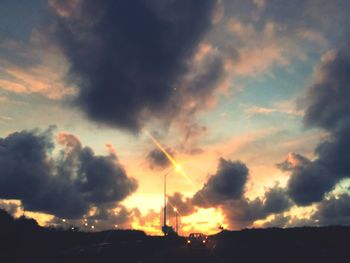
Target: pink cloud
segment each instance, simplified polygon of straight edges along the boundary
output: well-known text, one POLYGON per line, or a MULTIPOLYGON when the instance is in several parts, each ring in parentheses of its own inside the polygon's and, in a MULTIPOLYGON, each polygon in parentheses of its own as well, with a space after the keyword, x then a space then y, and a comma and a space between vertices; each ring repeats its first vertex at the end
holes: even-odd
POLYGON ((295 100, 289 100, 287 101, 282 101, 274 103, 272 107, 262 107, 251 105, 253 106, 246 106, 244 111, 249 115, 247 116, 262 115, 260 114, 266 115, 274 113, 279 113, 294 116, 303 116, 303 111, 297 109, 295 100))
POLYGON ((255 5, 260 9, 263 9, 266 5, 266 0, 254 0, 255 5))
MULTIPOLYGON (((246 76, 255 76, 259 74, 271 74, 272 69, 277 66, 287 67, 293 59, 306 60, 307 56, 303 47, 304 44, 310 44, 317 45, 318 49, 326 46, 327 42, 323 36, 319 33, 308 29, 302 28, 294 32, 287 32, 287 28, 275 22, 269 21, 264 24, 261 29, 252 23, 245 23, 232 17, 227 24, 227 30, 232 36, 237 47, 238 59, 233 65, 233 70, 237 75, 246 76)), ((256 1, 256 5, 263 5, 263 1, 256 1)))
POLYGON ((25 44, 11 40, 4 40, 0 45, 0 49, 4 50, 4 52, 12 53, 16 53, 19 57, 25 61, 29 61, 29 65, 16 62, 10 59, 0 58, 0 72, 5 73, 0 76, 0 89, 7 90, 16 93, 22 93, 26 94, 37 93, 45 96, 51 99, 59 100, 67 96, 75 95, 76 91, 75 87, 64 82, 64 78, 69 70, 69 64, 59 51, 53 46, 42 40, 42 36, 35 30, 34 30, 29 44, 25 44))

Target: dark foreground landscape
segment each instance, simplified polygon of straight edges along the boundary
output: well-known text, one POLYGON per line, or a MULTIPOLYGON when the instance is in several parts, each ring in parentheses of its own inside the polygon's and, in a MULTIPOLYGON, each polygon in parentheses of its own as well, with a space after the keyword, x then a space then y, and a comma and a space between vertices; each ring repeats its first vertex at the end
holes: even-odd
POLYGON ((164 262, 279 262, 336 262, 350 263, 350 227, 333 227, 313 228, 309 227, 288 229, 255 229, 239 231, 225 231, 209 237, 209 244, 207 248, 188 248, 185 244, 185 237, 172 237, 168 238, 149 236, 140 231, 123 230, 98 232, 81 232, 39 227, 34 220, 24 218, 14 219, 4 211, 0 209, 0 251, 1 255, 0 262, 25 262, 32 263, 71 262, 164 262))

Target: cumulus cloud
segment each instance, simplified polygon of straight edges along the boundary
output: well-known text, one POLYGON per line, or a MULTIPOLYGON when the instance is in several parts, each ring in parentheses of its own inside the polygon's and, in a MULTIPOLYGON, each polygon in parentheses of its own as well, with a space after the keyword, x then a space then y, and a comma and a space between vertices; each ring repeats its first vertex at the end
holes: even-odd
POLYGON ((192 202, 191 198, 187 198, 183 196, 184 195, 178 192, 176 192, 172 195, 168 196, 168 198, 167 200, 170 205, 170 209, 169 209, 167 214, 171 215, 169 216, 174 216, 175 214, 174 208, 176 208, 180 216, 186 216, 191 214, 195 212, 195 209, 192 203, 192 202))
POLYGON ((314 202, 321 201, 326 193, 330 192, 339 181, 350 176, 350 144, 348 138, 350 131, 350 108, 349 104, 350 98, 350 80, 348 72, 350 71, 350 49, 347 43, 342 48, 329 52, 324 56, 320 65, 316 72, 314 84, 309 87, 306 97, 301 100, 305 108, 304 122, 307 126, 321 128, 329 132, 328 138, 324 140, 316 147, 315 151, 316 159, 311 161, 300 155, 294 155, 286 161, 280 165, 280 168, 291 171, 291 175, 288 183, 288 191, 291 198, 299 205, 308 205, 314 202))
POLYGON ((304 122, 309 126, 314 126, 323 128, 330 131, 335 131, 345 122, 347 122, 349 118, 348 113, 350 111, 350 107, 348 101, 350 94, 348 86, 349 84, 349 78, 348 73, 350 66, 350 47, 347 42, 343 47, 337 50, 328 51, 322 58, 322 62, 317 71, 316 76, 316 83, 309 88, 308 93, 304 101, 306 105, 306 109, 304 118, 304 122))
POLYGON ((317 220, 318 225, 324 226, 331 225, 350 225, 350 196, 347 194, 343 194, 337 197, 333 195, 327 199, 323 200, 320 204, 317 205, 317 210, 312 217, 315 220, 317 220))
POLYGON ((0 208, 4 210, 10 214, 10 215, 15 216, 19 209, 19 205, 15 203, 11 202, 6 202, 2 200, 0 202, 0 208))
MULTIPOLYGON (((171 164, 168 158, 167 157, 160 149, 156 148, 149 152, 147 156, 147 160, 151 169, 163 169, 169 167, 170 163, 171 164)), ((173 150, 169 148, 167 148, 166 150, 173 158, 175 154, 173 150)))
POLYGON ((86 222, 94 225, 94 229, 99 230, 107 230, 113 228, 131 228, 131 220, 134 216, 134 212, 126 207, 122 205, 115 206, 115 203, 106 203, 108 204, 99 205, 96 209, 95 213, 93 215, 86 217, 86 222))
POLYGON ((324 199, 315 206, 312 212, 308 216, 300 217, 295 216, 287 215, 283 213, 277 214, 269 221, 263 224, 264 227, 292 227, 315 226, 320 226, 343 225, 350 225, 350 198, 349 194, 345 193, 344 194, 336 195, 332 194, 324 199))
POLYGON ((274 214, 278 214, 288 210, 292 205, 292 203, 289 199, 284 188, 282 188, 277 185, 267 190, 263 197, 258 197, 252 200, 246 198, 242 198, 238 200, 233 200, 225 204, 222 208, 229 223, 232 227, 237 228, 242 228, 253 225, 254 221, 264 219, 268 216, 274 214))
POLYGON ((329 171, 327 167, 321 166, 316 162, 293 170, 291 175, 288 181, 288 191, 289 195, 298 205, 305 206, 309 205, 314 202, 321 201, 323 198, 325 193, 331 191, 337 182, 337 178, 329 171))
POLYGON ((216 174, 210 176, 206 183, 204 184, 203 188, 198 191, 193 197, 193 201, 195 205, 202 205, 207 206, 220 204, 228 200, 237 199, 241 198, 245 190, 245 185, 247 181, 248 177, 249 171, 246 165, 239 161, 232 161, 221 158, 219 162, 218 168, 216 174))
POLYGON ((277 185, 271 188, 270 188, 265 192, 263 200, 264 200, 264 207, 265 213, 270 214, 276 214, 282 212, 291 207, 292 203, 289 199, 284 188, 280 187, 277 185))
POLYGON ((244 195, 247 181, 249 174, 249 170, 245 164, 239 161, 232 161, 221 158, 219 164, 216 174, 209 177, 202 189, 195 193, 191 201, 187 200, 186 204, 192 203, 194 206, 203 207, 209 207, 213 206, 219 208, 223 212, 226 219, 230 226, 234 228, 243 228, 251 225, 257 220, 265 219, 269 215, 282 213, 288 210, 293 204, 287 194, 286 189, 281 187, 277 184, 271 188, 267 188, 263 196, 251 200, 244 195))
POLYGON ((131 229, 134 222, 136 220, 141 216, 140 212, 136 208, 130 209, 120 204, 113 202, 101 204, 91 209, 89 213, 80 218, 73 219, 65 218, 54 217, 46 223, 54 227, 65 228, 72 228, 70 227, 78 228, 84 231, 101 231, 115 229, 131 229))
POLYGON ((53 19, 50 29, 51 40, 59 46, 71 64, 70 77, 75 80, 79 88, 79 93, 75 102, 92 120, 116 127, 138 132, 144 126, 146 121, 153 118, 165 122, 169 122, 180 115, 183 117, 196 111, 206 105, 197 101, 210 102, 215 88, 222 79, 224 67, 221 56, 212 51, 197 63, 195 55, 206 32, 210 27, 216 4, 215 0, 163 1, 156 0, 146 1, 117 1, 113 0, 93 1, 50 0, 53 19))
POLYGON ((291 152, 293 153, 289 153, 285 161, 282 162, 278 164, 277 165, 278 168, 284 171, 292 171, 298 168, 301 168, 305 166, 310 163, 310 160, 307 158, 299 154, 295 153, 291 152))
POLYGON ((290 216, 286 216, 283 214, 276 214, 278 215, 274 215, 274 216, 271 220, 264 223, 263 226, 263 227, 268 228, 276 228, 274 227, 282 228, 286 226, 289 222, 291 218, 290 216))
POLYGON ((262 226, 267 228, 270 227, 289 228, 298 227, 302 227, 319 226, 316 219, 312 216, 303 217, 297 216, 286 215, 285 213, 280 213, 282 214, 278 214, 274 215, 272 219, 264 223, 262 226))
POLYGON ((38 130, 15 132, 4 138, 0 138, 0 164, 2 168, 0 174, 0 199, 15 199, 20 200, 24 209, 31 211, 38 211, 66 218, 79 218, 88 212, 91 207, 110 202, 120 202, 137 189, 137 180, 128 177, 123 167, 113 155, 103 156, 95 155, 92 149, 81 144, 78 138, 70 134, 60 134, 58 140, 62 147, 59 157, 55 158, 52 154, 55 148, 53 140, 52 127, 45 131, 38 130))

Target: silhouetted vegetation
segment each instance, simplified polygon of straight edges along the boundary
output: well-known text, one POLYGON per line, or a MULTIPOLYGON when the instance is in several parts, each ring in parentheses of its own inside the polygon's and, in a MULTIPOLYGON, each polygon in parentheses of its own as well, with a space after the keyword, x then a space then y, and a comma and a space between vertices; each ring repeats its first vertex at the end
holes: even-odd
POLYGON ((337 262, 348 262, 348 249, 350 242, 350 227, 339 226, 335 227, 309 227, 285 229, 274 228, 266 229, 253 229, 238 231, 231 231, 223 230, 218 234, 209 237, 210 246, 206 249, 190 249, 185 246, 185 238, 174 236, 163 237, 147 236, 143 231, 129 230, 119 230, 96 232, 86 232, 40 227, 35 220, 22 217, 15 219, 3 210, 0 209, 0 244, 1 262, 43 262, 47 263, 56 262, 161 262, 279 262, 337 262))

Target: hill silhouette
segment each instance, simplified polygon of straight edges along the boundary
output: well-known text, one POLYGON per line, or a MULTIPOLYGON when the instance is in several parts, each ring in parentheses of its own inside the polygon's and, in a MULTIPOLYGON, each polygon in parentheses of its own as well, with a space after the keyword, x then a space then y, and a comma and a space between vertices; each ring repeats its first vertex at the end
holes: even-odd
POLYGON ((27 262, 31 263, 82 262, 179 262, 291 262, 326 262, 345 263, 349 262, 350 227, 339 226, 329 227, 310 227, 283 229, 276 228, 264 229, 250 229, 239 231, 224 231, 209 237, 210 245, 206 248, 195 249, 186 247, 184 238, 175 236, 167 238, 156 236, 147 236, 143 231, 129 230, 119 230, 96 232, 86 232, 40 227, 35 220, 22 217, 16 219, 0 208, 0 252, 1 256, 0 262, 27 262))

